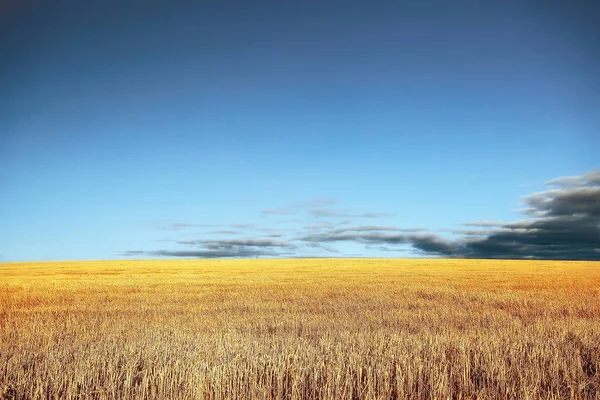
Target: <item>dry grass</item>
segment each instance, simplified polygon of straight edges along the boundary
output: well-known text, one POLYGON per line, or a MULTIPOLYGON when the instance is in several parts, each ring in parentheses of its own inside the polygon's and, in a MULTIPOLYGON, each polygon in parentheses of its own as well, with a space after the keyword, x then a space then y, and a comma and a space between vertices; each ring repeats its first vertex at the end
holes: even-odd
POLYGON ((0 397, 36 399, 56 398, 311 399, 476 399, 600 398, 600 262, 574 262, 447 260, 311 259, 303 260, 211 261, 119 261, 22 264, 0 264, 0 397))

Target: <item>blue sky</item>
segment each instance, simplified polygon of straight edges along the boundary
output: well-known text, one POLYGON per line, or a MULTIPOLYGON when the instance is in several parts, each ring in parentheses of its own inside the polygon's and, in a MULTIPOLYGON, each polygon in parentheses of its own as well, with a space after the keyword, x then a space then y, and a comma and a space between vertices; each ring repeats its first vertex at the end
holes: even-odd
MULTIPOLYGON (((592 2, 545 2, 448 5, 444 2, 220 2, 108 1, 102 2, 7 2, 0 14, 0 261, 138 258, 177 256, 372 256, 393 257, 486 255, 464 250, 464 222, 503 221, 501 232, 517 228, 509 223, 538 223, 543 216, 516 212, 531 204, 532 193, 546 193, 546 182, 562 176, 577 186, 560 184, 552 199, 592 190, 591 205, 596 204, 600 112, 599 55, 593 41, 600 35, 592 17, 592 2)), ((550 252, 525 247, 491 256, 546 257, 550 252)), ((600 257, 598 238, 581 258, 600 257)), ((483 239, 498 232, 485 230, 483 239)), ((545 216, 556 217, 551 207, 545 216)))

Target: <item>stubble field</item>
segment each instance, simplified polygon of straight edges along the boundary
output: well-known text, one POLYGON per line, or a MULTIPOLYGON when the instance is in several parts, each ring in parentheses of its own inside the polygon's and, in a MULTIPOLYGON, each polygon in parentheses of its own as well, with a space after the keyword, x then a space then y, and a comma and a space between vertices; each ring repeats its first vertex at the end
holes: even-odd
POLYGON ((232 260, 118 261, 0 264, 0 398, 12 399, 85 398, 102 399, 133 398, 198 399, 514 399, 600 399, 600 263, 532 261, 333 259, 299 259, 295 260, 232 260))

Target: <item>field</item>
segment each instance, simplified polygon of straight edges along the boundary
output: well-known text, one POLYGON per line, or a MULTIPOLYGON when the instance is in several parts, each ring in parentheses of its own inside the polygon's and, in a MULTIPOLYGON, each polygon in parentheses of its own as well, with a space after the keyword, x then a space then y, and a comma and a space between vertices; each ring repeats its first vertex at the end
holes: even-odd
POLYGON ((243 399, 560 399, 600 399, 600 262, 499 261, 468 260, 301 259, 295 260, 234 260, 113 261, 0 264, 0 399, 88 398, 243 399))

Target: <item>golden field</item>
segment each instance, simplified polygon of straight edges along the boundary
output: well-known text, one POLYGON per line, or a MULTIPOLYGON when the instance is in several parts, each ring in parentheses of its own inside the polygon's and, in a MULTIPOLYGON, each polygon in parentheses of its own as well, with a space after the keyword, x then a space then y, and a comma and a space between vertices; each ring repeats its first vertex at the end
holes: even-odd
POLYGON ((573 262, 411 259, 407 260, 367 259, 297 259, 293 260, 203 260, 0 263, 0 397, 11 399, 91 398, 240 399, 600 399, 600 262, 573 262))

